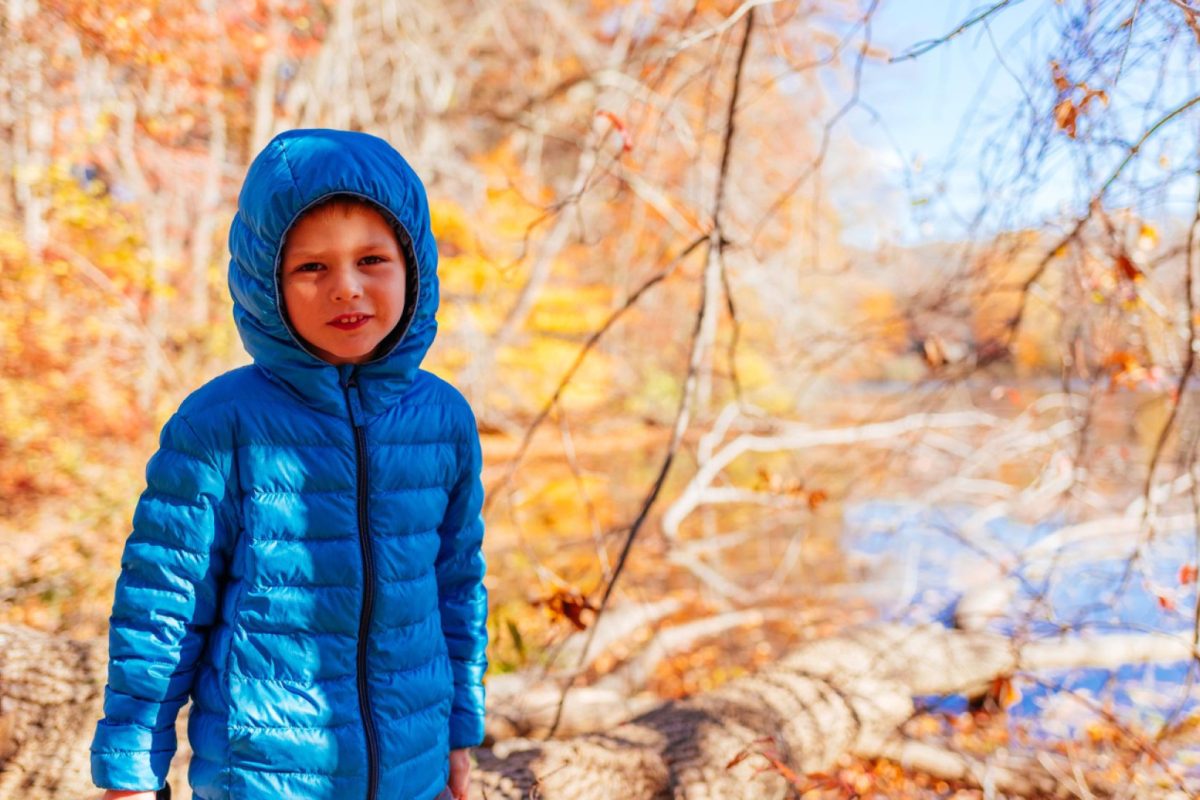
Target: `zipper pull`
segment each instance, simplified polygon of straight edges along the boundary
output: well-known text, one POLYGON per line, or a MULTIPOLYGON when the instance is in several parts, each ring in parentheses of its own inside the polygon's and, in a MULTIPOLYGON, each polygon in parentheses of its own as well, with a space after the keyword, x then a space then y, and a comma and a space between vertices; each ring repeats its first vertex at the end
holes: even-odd
POLYGON ((358 384, 356 377, 351 377, 346 385, 346 390, 351 420, 352 424, 357 427, 361 424, 360 421, 363 417, 363 412, 358 384))

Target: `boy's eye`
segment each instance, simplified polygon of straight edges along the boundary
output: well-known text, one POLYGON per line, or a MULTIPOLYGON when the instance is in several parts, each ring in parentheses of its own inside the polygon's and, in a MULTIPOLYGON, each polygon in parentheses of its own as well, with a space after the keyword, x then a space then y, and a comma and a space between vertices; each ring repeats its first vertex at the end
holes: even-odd
MULTIPOLYGON (((326 267, 321 262, 307 262, 297 265, 294 269, 295 272, 311 272, 323 270, 326 267)), ((387 259, 377 255, 368 255, 359 259, 359 263, 365 265, 385 262, 387 259)))

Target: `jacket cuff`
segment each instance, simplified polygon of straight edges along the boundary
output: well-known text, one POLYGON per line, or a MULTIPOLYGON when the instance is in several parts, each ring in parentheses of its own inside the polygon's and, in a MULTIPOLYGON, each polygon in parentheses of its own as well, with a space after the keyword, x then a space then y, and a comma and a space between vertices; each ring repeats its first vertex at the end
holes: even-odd
POLYGON ((155 791, 165 785, 177 744, 173 729, 155 732, 138 725, 115 725, 101 720, 92 743, 90 760, 92 781, 98 788, 132 791, 155 791))
POLYGON ((98 788, 129 791, 156 791, 164 786, 173 754, 166 751, 151 752, 97 753, 91 754, 91 769, 92 781, 98 788))
POLYGON ((449 749, 457 749, 477 747, 482 744, 484 737, 484 716, 455 710, 452 712, 449 723, 449 749))

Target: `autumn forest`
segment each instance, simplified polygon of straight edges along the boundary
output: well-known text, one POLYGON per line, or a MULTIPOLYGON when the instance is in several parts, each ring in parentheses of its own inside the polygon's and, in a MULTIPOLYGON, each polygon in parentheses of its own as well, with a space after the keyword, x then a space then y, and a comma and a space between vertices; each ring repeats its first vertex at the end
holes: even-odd
MULTIPOLYGON (((93 798, 87 761, 115 580, 134 508, 164 421, 194 387, 248 361, 231 318, 227 237, 249 161, 280 130, 322 127, 367 131, 391 141, 426 181, 440 262, 439 334, 423 366, 459 387, 476 413, 484 458, 488 614, 487 741, 473 753, 472 798, 1186 798, 1200 794, 1200 368, 1200 7, 1193 0, 919 1, 914 0, 6 0, 0 25, 0 798, 93 798)), ((182 720, 172 788, 188 798, 182 720)))

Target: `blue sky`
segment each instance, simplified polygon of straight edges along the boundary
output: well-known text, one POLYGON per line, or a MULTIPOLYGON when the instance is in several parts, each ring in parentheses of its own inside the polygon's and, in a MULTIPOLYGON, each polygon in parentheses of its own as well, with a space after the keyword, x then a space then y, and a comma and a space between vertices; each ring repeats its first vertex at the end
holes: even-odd
MULTIPOLYGON (((965 234, 966 219, 985 199, 978 182, 981 168, 996 176, 1017 174, 1017 135, 1027 129, 1030 108, 1021 85, 1048 84, 1057 35, 1055 17, 1065 11, 1049 0, 1019 0, 980 25, 914 59, 893 63, 869 60, 864 69, 861 98, 866 108, 852 112, 845 120, 832 157, 857 175, 850 190, 834 195, 846 219, 860 220, 845 230, 846 241, 857 245, 959 238, 965 234), (1012 116, 1023 107, 1027 110, 1024 121, 1012 116)), ((983 227, 1010 227, 1074 215, 1087 199, 1075 177, 1083 150, 1060 135, 1043 167, 1017 203, 1011 193, 990 198, 993 209, 1012 208, 1013 212, 985 223, 983 227)), ((945 35, 987 4, 958 0, 883 0, 873 23, 872 43, 897 56, 920 42, 945 35)), ((1146 125, 1138 116, 1156 59, 1143 63, 1124 63, 1121 81, 1105 112, 1112 137, 1134 138, 1146 125)), ((1198 113, 1169 136, 1160 137, 1151 160, 1156 163, 1161 154, 1185 162, 1194 146, 1198 113)), ((1181 62, 1169 69, 1159 106, 1169 106, 1196 92, 1196 70, 1181 62)), ((1153 200, 1154 212, 1171 217, 1187 213, 1194 198, 1194 183, 1184 182, 1153 200)), ((1097 173, 1106 174, 1125 151, 1115 144, 1092 164, 1097 173)), ((1054 101, 1043 87, 1032 110, 1049 115, 1054 101)), ((831 103, 840 104, 844 86, 831 89, 831 103)), ((1113 199, 1137 204, 1139 197, 1113 199)), ((1193 52, 1194 44, 1179 51, 1193 52)))

